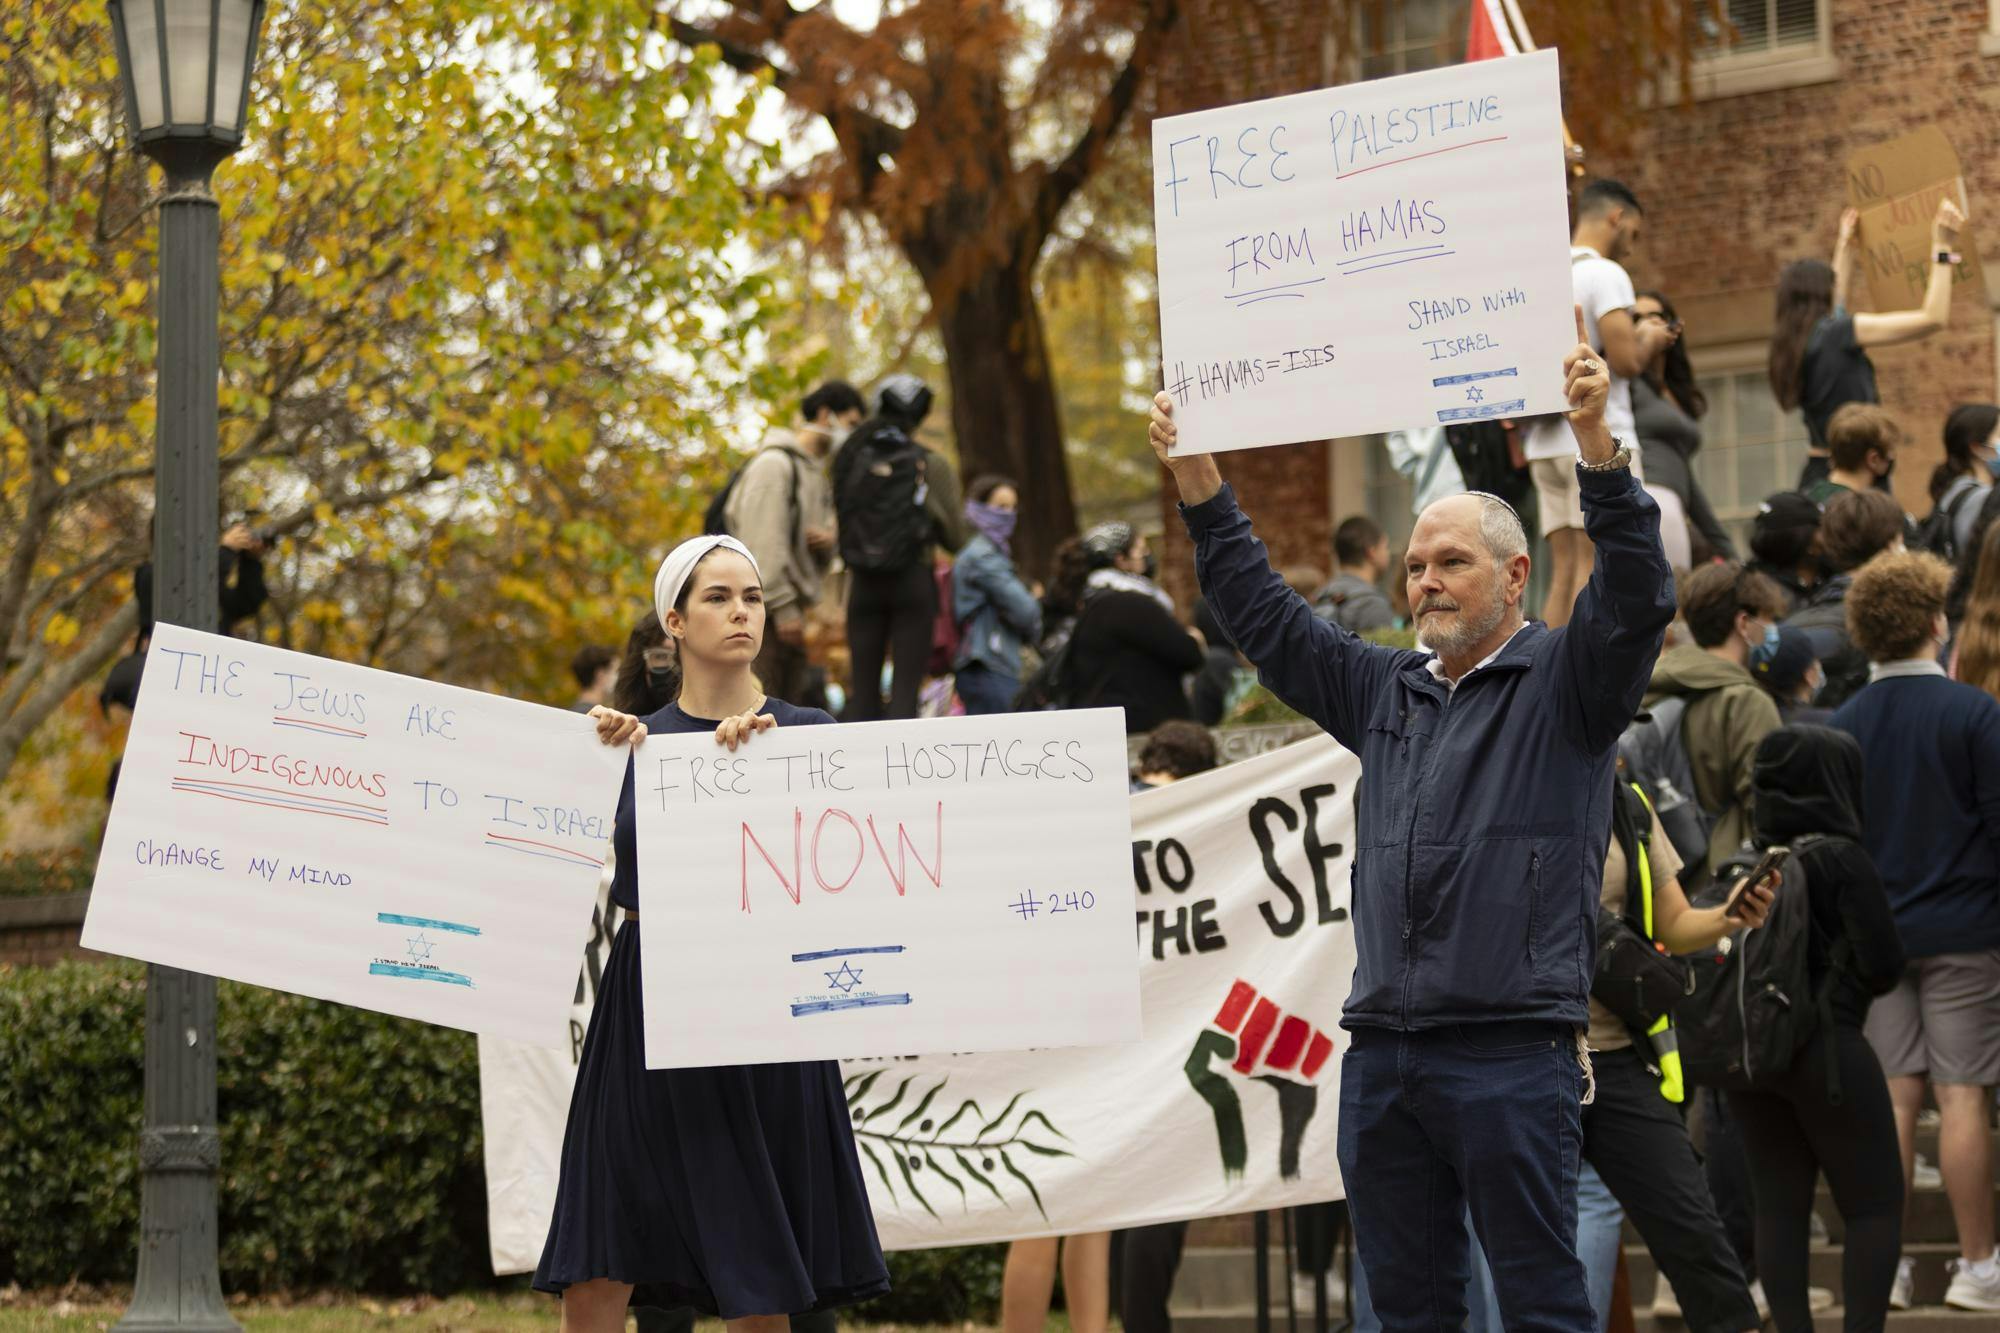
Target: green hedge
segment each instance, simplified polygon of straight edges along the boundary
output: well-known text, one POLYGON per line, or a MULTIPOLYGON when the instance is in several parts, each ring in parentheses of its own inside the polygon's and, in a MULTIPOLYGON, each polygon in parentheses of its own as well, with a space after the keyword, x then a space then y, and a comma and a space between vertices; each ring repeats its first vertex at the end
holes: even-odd
POLYGON ((95 869, 95 854, 74 850, 0 856, 0 897, 30 897, 67 894, 86 891, 91 888, 95 869))
MULTIPOLYGON (((219 1201, 222 1275, 227 1291, 253 1293, 331 1288, 354 1291, 447 1293, 502 1283, 490 1273, 476 1044, 469 1034, 225 981, 218 1003, 218 1099, 223 1161, 219 1201)), ((0 1286, 130 1281, 136 1252, 139 1191, 135 1146, 141 1120, 144 968, 132 963, 75 962, 48 968, 0 968, 0 1271, 0 1286)), ((997 1312, 1003 1245, 890 1254, 893 1293, 858 1312, 872 1319, 918 1323, 988 1321, 997 1312)))

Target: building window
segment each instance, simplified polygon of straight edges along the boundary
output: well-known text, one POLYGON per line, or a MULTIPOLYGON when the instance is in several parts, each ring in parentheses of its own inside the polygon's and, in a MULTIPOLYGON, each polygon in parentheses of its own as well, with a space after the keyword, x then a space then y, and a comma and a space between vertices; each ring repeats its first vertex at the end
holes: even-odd
POLYGON ((1703 447, 1695 460, 1695 471, 1719 519, 1731 532, 1746 555, 1749 528, 1763 499, 1774 492, 1794 489, 1808 450, 1808 434, 1800 413, 1781 411, 1772 395, 1766 372, 1760 367, 1705 374, 1697 377, 1710 406, 1702 421, 1703 447))
POLYGON ((1431 69, 1464 61, 1471 0, 1358 0, 1353 4, 1354 40, 1362 80, 1431 69))
POLYGON ((1821 0, 1726 0, 1718 11, 1710 10, 1702 20, 1704 54, 1733 56, 1757 54, 1782 53, 1784 49, 1804 47, 1816 50, 1823 45, 1824 18, 1821 0))

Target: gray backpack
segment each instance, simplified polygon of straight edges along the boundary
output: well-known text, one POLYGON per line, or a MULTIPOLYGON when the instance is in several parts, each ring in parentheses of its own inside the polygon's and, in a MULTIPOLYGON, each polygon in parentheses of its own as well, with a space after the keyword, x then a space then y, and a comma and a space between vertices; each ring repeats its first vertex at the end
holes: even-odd
POLYGON ((1619 754, 1628 777, 1639 782, 1648 793, 1660 823, 1685 867, 1681 877, 1684 889, 1691 891, 1706 881, 1711 831, 1725 810, 1710 812, 1699 801, 1684 734, 1685 716, 1690 699, 1685 696, 1670 696, 1636 717, 1619 739, 1619 754))

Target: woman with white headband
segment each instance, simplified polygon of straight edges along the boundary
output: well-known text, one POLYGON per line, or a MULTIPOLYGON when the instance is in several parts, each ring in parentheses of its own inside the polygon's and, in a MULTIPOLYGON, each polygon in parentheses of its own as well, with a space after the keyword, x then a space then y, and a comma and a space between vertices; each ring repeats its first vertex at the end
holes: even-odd
MULTIPOLYGON (((612 900, 628 912, 603 972, 572 1095, 552 1226, 533 1285, 563 1295, 563 1333, 623 1330, 628 1305, 689 1306, 727 1321, 732 1333, 785 1333, 790 1315, 829 1309, 880 1294, 889 1288, 837 1065, 829 1061, 648 1071, 644 1062, 634 779, 628 766, 615 824, 612 900)), ((591 711, 606 744, 640 743, 650 733, 710 732, 732 751, 772 727, 832 723, 828 714, 764 696, 752 671, 766 625, 760 577, 750 551, 730 536, 703 536, 683 543, 666 556, 655 582, 655 610, 678 649, 682 675, 679 698, 645 720, 602 707, 591 711)), ((673 949, 700 943, 656 938, 646 965, 672 966, 673 949)), ((647 877, 654 886, 672 883, 672 868, 655 866, 647 877)))

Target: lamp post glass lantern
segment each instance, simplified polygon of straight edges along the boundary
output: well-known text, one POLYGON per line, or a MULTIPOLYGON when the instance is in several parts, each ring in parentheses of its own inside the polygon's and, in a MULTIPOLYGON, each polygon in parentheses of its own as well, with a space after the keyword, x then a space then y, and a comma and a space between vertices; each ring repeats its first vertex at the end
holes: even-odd
MULTIPOLYGON (((136 147, 164 168, 168 185, 159 202, 155 539, 152 561, 157 620, 213 632, 219 627, 217 411, 219 364, 219 209, 208 184, 215 165, 241 146, 264 0, 109 0, 127 117, 136 147)), ((155 965, 149 966, 144 1054, 144 1119, 138 1146, 141 1169, 141 1234, 134 1293, 121 1330, 238 1330, 223 1301, 218 1271, 216 1172, 220 1157, 216 1103, 215 978, 155 965)))

